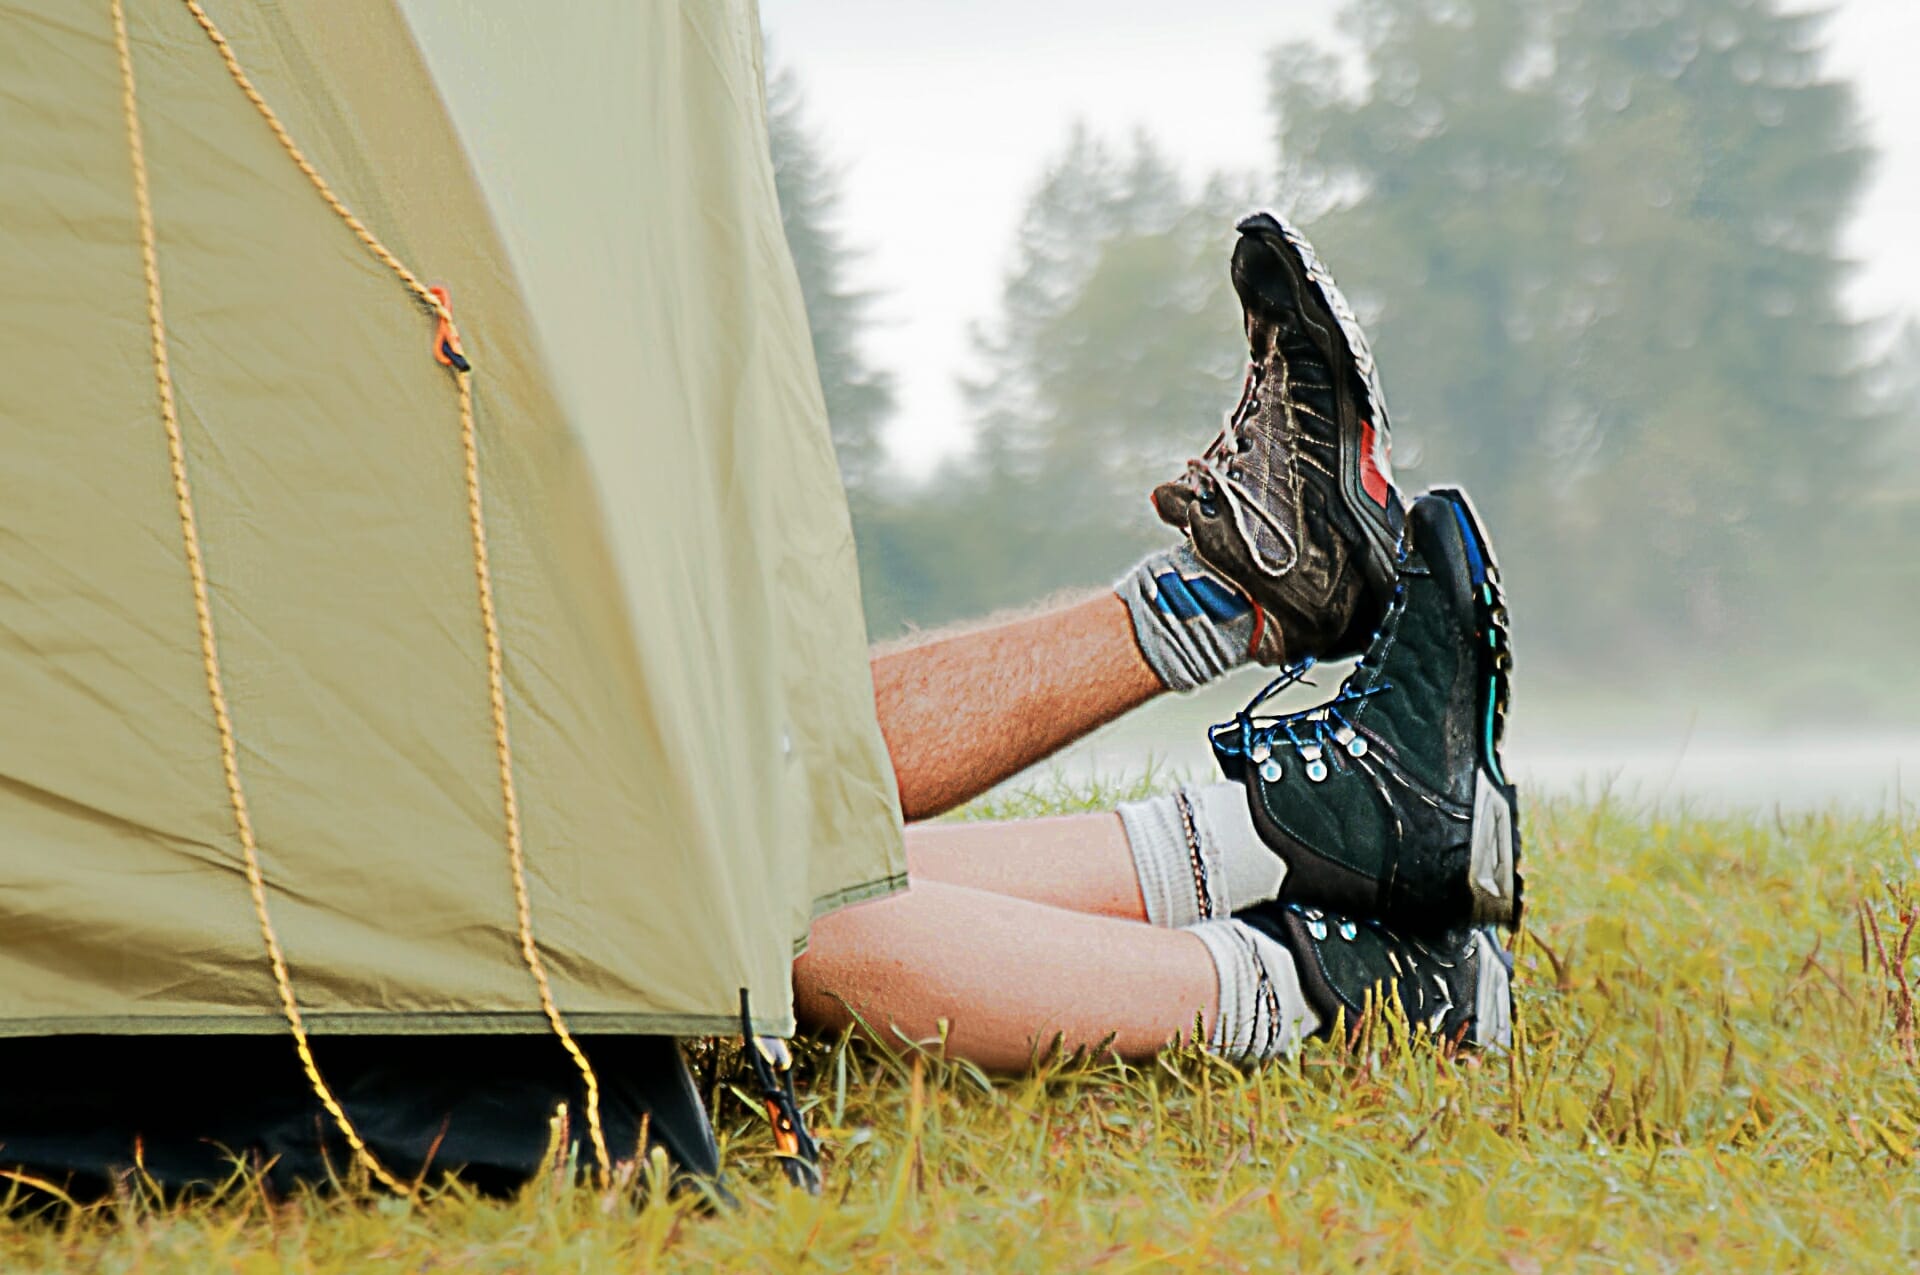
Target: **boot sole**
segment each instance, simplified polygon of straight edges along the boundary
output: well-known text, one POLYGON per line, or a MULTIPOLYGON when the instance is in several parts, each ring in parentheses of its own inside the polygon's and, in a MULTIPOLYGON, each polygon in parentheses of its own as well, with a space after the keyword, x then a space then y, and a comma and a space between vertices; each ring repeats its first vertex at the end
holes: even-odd
POLYGON ((1508 614, 1501 590, 1497 560, 1469 497, 1459 489, 1437 488, 1431 493, 1447 500, 1460 527, 1472 572, 1475 611, 1480 621, 1485 644, 1480 651, 1480 668, 1488 684, 1476 775, 1469 869, 1474 924, 1500 924, 1517 929, 1523 910, 1524 881, 1520 871, 1521 845, 1515 788, 1506 779, 1500 754, 1510 699, 1511 651, 1508 614))

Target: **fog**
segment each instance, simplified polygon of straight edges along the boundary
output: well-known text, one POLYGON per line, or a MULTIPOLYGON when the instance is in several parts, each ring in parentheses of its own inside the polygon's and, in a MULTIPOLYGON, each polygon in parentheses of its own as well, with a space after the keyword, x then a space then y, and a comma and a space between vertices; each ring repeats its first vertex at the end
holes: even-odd
MULTIPOLYGON (((1112 135, 1144 128, 1193 175, 1212 169, 1266 170, 1271 139, 1262 74, 1268 49, 1289 38, 1340 39, 1336 4, 1323 0, 1059 0, 1022 4, 1011 0, 761 0, 763 24, 773 61, 800 73, 810 114, 843 181, 842 223, 862 255, 855 276, 880 294, 882 322, 870 337, 876 360, 898 376, 900 408, 886 439, 894 457, 916 475, 971 439, 955 381, 968 364, 967 329, 990 312, 1021 210, 1042 163, 1077 118, 1112 135)), ((1920 45, 1920 7, 1907 0, 1838 0, 1831 9, 1829 66, 1858 85, 1864 121, 1882 158, 1847 235, 1846 248, 1862 266, 1847 295, 1862 315, 1908 314, 1920 306, 1920 238, 1911 231, 1920 202, 1920 81, 1911 67, 1920 45)))
MULTIPOLYGON (((1611 715, 1584 713, 1554 701, 1530 703, 1523 674, 1504 754, 1515 782, 1536 795, 1616 801, 1637 807, 1703 812, 1747 810, 1885 812, 1920 802, 1920 731, 1884 726, 1850 730, 1824 725, 1741 730, 1712 704, 1634 703, 1611 715)), ((1119 783, 1147 774, 1205 783, 1220 778, 1206 741, 1206 727, 1227 719, 1265 682, 1263 671, 1246 671, 1216 688, 1189 696, 1164 698, 1097 733, 1011 782, 1013 788, 1092 778, 1119 783)), ((1306 707, 1312 698, 1296 694, 1287 706, 1306 707)), ((1337 684, 1337 675, 1319 679, 1325 689, 1337 684)))
MULTIPOLYGON (((1207 441, 1237 386, 1237 313, 1221 286, 1234 211, 1269 203, 1301 218, 1375 333, 1404 485, 1467 481, 1507 565, 1519 657, 1510 768, 1542 788, 1702 803, 1885 806, 1920 765, 1920 678, 1908 670, 1920 575, 1906 547, 1920 534, 1920 204, 1920 8, 1903 0, 1840 0, 1823 24, 1793 25, 1805 7, 1746 0, 1656 0, 1621 6, 1539 6, 1499 0, 1374 0, 1372 28, 1342 20, 1340 4, 1279 2, 762 0, 771 65, 787 78, 786 147, 807 146, 815 168, 783 162, 783 179, 806 183, 820 239, 797 245, 854 510, 871 626, 878 639, 1103 582, 1166 535, 1141 510, 1144 491, 1207 441), (1327 52, 1326 63, 1287 62, 1289 114, 1276 108, 1274 50, 1305 41, 1327 52), (1483 102, 1464 65, 1499 54, 1483 102), (1149 240, 1194 263, 1157 277, 1149 240), (1163 293, 1191 285, 1192 297, 1167 312, 1163 293)), ((1087 741, 1055 765, 1110 775, 1155 763, 1205 775, 1204 729, 1259 686, 1252 674, 1197 697, 1164 701, 1087 741)))

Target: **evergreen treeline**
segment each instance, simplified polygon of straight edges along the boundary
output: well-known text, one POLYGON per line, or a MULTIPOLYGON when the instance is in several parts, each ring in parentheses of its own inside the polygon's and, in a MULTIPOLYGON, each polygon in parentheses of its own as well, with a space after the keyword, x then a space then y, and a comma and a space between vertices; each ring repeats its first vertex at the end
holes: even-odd
POLYGON ((856 514, 871 632, 878 638, 1109 579, 1167 534, 1148 513, 1144 493, 1208 440, 1236 396, 1244 356, 1226 266, 1234 219, 1254 206, 1274 206, 1303 224, 1363 313, 1383 372, 1403 486, 1465 481, 1498 531, 1529 651, 1565 667, 1638 663, 1736 646, 1762 659, 1912 617, 1920 572, 1904 542, 1920 524, 1920 338, 1912 330, 1885 355, 1839 304, 1849 270, 1838 241, 1870 162, 1849 87, 1820 73, 1821 17, 1780 11, 1774 0, 1599 4, 1521 0, 1359 0, 1348 7, 1361 73, 1309 45, 1276 49, 1268 65, 1275 148, 1260 179, 1223 175, 1191 190, 1144 135, 1117 145, 1076 127, 1033 189, 995 315, 975 334, 982 374, 965 389, 979 445, 917 488, 880 480, 878 431, 891 404, 887 380, 858 356, 865 299, 843 283, 849 254, 834 232, 834 183, 802 126, 791 79, 776 80, 773 125, 781 187, 856 514))

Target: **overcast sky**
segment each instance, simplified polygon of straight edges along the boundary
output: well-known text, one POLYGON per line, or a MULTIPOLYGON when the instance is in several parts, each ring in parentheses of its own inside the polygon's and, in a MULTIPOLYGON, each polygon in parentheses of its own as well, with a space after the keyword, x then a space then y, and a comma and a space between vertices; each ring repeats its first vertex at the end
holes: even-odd
MULTIPOLYGON (((1263 89, 1265 51, 1288 38, 1331 35, 1331 0, 760 0, 773 61, 795 68, 804 82, 812 127, 844 174, 844 229, 864 252, 861 281, 883 293, 872 356, 900 378, 900 410, 890 445, 896 457, 919 471, 967 440, 955 378, 966 366, 968 325, 990 315, 1024 198, 1075 117, 1116 138, 1143 126, 1196 178, 1220 168, 1266 171, 1270 144, 1263 89)), ((1830 68, 1854 79, 1882 163, 1848 247, 1864 263, 1852 299, 1862 314, 1920 313, 1920 77, 1912 68, 1920 46, 1920 0, 1837 0, 1830 68)))

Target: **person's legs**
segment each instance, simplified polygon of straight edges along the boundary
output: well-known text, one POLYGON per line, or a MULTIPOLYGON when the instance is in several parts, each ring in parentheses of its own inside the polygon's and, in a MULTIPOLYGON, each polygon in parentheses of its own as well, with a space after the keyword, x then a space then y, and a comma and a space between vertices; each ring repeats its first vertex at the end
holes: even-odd
POLYGON ((1236 785, 1214 785, 1127 804, 1120 814, 1080 814, 1019 821, 914 825, 907 829, 910 892, 836 913, 815 923, 809 951, 795 966, 796 1009, 811 1029, 838 1030, 857 1012, 872 1026, 926 1039, 946 1020, 953 1052, 991 1067, 1015 1067, 1059 1033, 1069 1046, 1092 1044, 1114 1033, 1113 1049, 1123 1057, 1141 1057, 1190 1032, 1198 1015, 1209 1043, 1234 1057, 1264 1057, 1291 1047, 1318 1025, 1284 942, 1231 921, 1228 890, 1247 881, 1247 871, 1222 871, 1221 839, 1262 866, 1276 865, 1242 814, 1238 827, 1220 814, 1221 801, 1244 799, 1236 785), (1193 829, 1201 850, 1191 857, 1183 828, 1193 829))
POLYGON ((903 811, 910 821, 931 817, 961 804, 1163 691, 1162 682, 1142 657, 1125 604, 1109 593, 984 628, 930 639, 878 654, 872 662, 878 720, 894 765, 903 811))
POLYGON ((1085 914, 1136 922, 1149 920, 1133 852, 1119 815, 1112 813, 1090 813, 1008 821, 916 824, 905 829, 909 879, 959 886, 1085 914))
POLYGON ((844 1028, 854 1012, 882 1034, 890 1027, 915 1040, 933 1039, 947 1022, 949 1049, 956 1055, 995 1069, 1018 1069, 1058 1033, 1068 1047, 1097 1044, 1111 1034, 1113 1051, 1127 1058, 1147 1057, 1191 1030, 1198 1016, 1211 1034, 1218 1014, 1218 978, 1207 946, 1188 932, 1066 910, 980 889, 934 881, 918 881, 905 893, 838 911, 815 922, 808 951, 794 964, 795 1007, 800 1020, 814 1030, 844 1028))
POLYGON ((1230 1059, 1263 1059, 1294 1048, 1324 1022, 1309 1003, 1285 934, 1268 934, 1227 919, 1178 930, 1072 911, 964 886, 926 880, 899 895, 842 910, 815 922, 810 948, 794 966, 795 1005, 800 1022, 815 1030, 842 1030, 858 1015, 869 1027, 923 1042, 940 1037, 943 1022, 950 1052, 993 1069, 1021 1069, 1058 1036, 1068 1049, 1106 1044, 1119 1057, 1140 1060, 1199 1029, 1207 1045, 1230 1059))
MULTIPOLYGON (((1421 938, 1295 901, 1256 902, 1274 883, 1266 856, 1243 860, 1256 905, 1240 916, 1231 861, 1209 850, 1208 829, 1253 830, 1243 795, 1209 802, 1186 789, 1122 814, 912 834, 909 893, 845 910, 815 923, 811 951, 795 965, 796 1007, 810 1027, 843 1027, 856 1012, 873 1026, 927 1039, 946 1021, 950 1049, 990 1066, 1018 1067, 1057 1032, 1072 1046, 1108 1039, 1123 1057, 1150 1054, 1203 1019, 1209 1045, 1230 1057, 1265 1057, 1390 995, 1411 1021, 1434 1033, 1485 1044, 1506 1038, 1506 960, 1490 930, 1456 928, 1421 938)), ((1245 222, 1234 263, 1256 365, 1227 431, 1183 479, 1155 491, 1156 508, 1190 543, 1142 562, 1106 596, 970 633, 930 640, 874 658, 876 703, 910 820, 948 810, 1167 688, 1190 690, 1249 658, 1278 663, 1362 642, 1370 655, 1392 635, 1362 636, 1397 588, 1402 510, 1384 467, 1385 414, 1356 325, 1302 240, 1268 218, 1245 222)), ((1328 780, 1327 741, 1290 736, 1311 784, 1328 780)), ((1277 738, 1239 740, 1264 783, 1278 782, 1277 738)), ((1315 720, 1358 763, 1369 750, 1348 724, 1315 720)))
MULTIPOLYGON (((825 917, 814 926, 812 948, 795 967, 796 1006, 803 1023, 816 1030, 842 1028, 857 1014, 874 1028, 926 1040, 948 1023, 947 1046, 958 1055, 995 1068, 1019 1067, 1057 1034, 1071 1047, 1112 1038, 1111 1049, 1125 1057, 1143 1057, 1192 1030, 1197 1012, 1209 1045, 1230 1057, 1266 1057, 1343 1018, 1350 1024, 1382 996, 1391 995, 1411 1022, 1449 1039, 1501 1044, 1507 1036, 1507 965, 1492 932, 1458 929, 1417 938, 1374 921, 1273 899, 1286 879, 1288 862, 1257 830, 1241 783, 1184 789, 1123 807, 1121 812, 995 823, 916 825, 906 831, 911 892, 825 917)), ((1303 801, 1322 786, 1302 777, 1303 801)))
POLYGON ((1348 1026, 1388 998, 1398 1003, 1409 1023, 1453 1042, 1505 1045, 1508 1037, 1508 962, 1489 928, 1414 938, 1376 923, 1291 904, 1175 929, 1066 910, 965 886, 923 880, 903 894, 844 909, 816 921, 809 950, 794 965, 795 1007, 801 1023, 811 1030, 841 1031, 858 1017, 872 1029, 924 1042, 944 1036, 952 1054, 994 1069, 1019 1069, 1057 1036, 1069 1048, 1102 1044, 1123 1058, 1142 1059, 1199 1028, 1208 1047, 1231 1060, 1261 1060, 1293 1049, 1309 1035, 1348 1026))
MULTIPOLYGON (((839 911, 814 922, 808 951, 794 966, 795 1011, 811 1030, 839 1030, 857 1013, 872 1027, 926 1040, 949 1024, 948 1047, 958 1055, 997 1069, 1023 1066, 1058 1034, 1070 1048, 1104 1040, 1122 1057, 1146 1057, 1200 1025, 1211 1045, 1235 1057, 1263 1057, 1294 1045, 1319 1024, 1303 997, 1291 958, 1277 942, 1225 919, 1182 931, 1159 899, 1191 891, 1187 841, 1137 829, 1179 827, 1172 795, 1128 807, 1129 814, 1091 814, 991 823, 910 825, 906 833, 910 891, 839 911)), ((1145 658, 1135 612, 1143 608, 1211 646, 1196 662, 1222 671, 1236 661, 1223 607, 1182 622, 1183 608, 1157 606, 1154 596, 1193 582, 1151 577, 1161 561, 1151 557, 1136 570, 1135 604, 1108 594, 981 630, 941 637, 877 656, 873 665, 879 714, 909 819, 922 819, 965 801, 1166 688, 1165 675, 1145 658)))
POLYGON ((1063 815, 1023 820, 912 825, 905 831, 909 876, 984 890, 1070 910, 1175 928, 1225 916, 1276 897, 1286 877, 1286 864, 1261 840, 1250 814, 1245 790, 1236 783, 1193 785, 1122 805, 1117 812, 1063 815))
POLYGON ((958 805, 1166 690, 1191 691, 1250 661, 1277 662, 1288 637, 1242 590, 1211 571, 1185 544, 1143 558, 1115 584, 1114 591, 956 633, 939 634, 876 653, 872 660, 878 719, 894 764, 903 809, 909 821, 930 817, 958 805))

